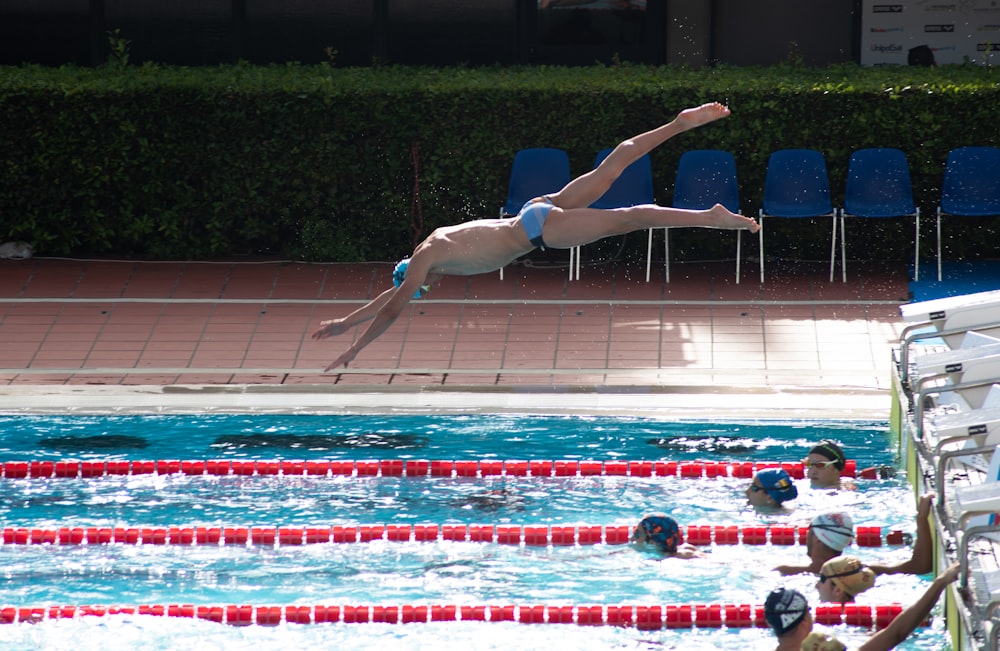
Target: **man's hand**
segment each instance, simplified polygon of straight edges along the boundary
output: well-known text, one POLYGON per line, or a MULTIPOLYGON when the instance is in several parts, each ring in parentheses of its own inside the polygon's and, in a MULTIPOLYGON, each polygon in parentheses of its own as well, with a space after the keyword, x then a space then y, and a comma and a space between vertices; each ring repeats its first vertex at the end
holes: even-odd
POLYGON ((324 369, 324 372, 328 372, 341 366, 345 367, 355 358, 356 354, 350 350, 340 355, 340 356, 324 369))
POLYGON ((959 576, 961 567, 959 562, 956 562, 941 572, 936 579, 945 584, 948 584, 956 580, 959 576))
POLYGON ((791 575, 805 573, 809 573, 809 567, 786 565, 779 565, 773 569, 782 575, 791 575))
POLYGON ((321 327, 312 333, 312 339, 321 339, 342 334, 348 329, 344 319, 323 320, 320 324, 321 327))

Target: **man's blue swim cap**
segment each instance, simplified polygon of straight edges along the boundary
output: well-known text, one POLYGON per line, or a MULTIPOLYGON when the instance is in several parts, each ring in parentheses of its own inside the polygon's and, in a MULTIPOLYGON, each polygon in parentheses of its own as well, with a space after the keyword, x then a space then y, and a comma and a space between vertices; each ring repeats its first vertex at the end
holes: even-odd
POLYGON ((796 498, 798 494, 797 489, 788 473, 784 469, 776 468, 767 468, 769 469, 760 470, 757 475, 761 485, 768 495, 772 498, 779 504, 796 498))
POLYGON ((410 258, 405 258, 397 263, 392 274, 393 283, 397 287, 401 286, 402 282, 404 281, 410 258))
MULTIPOLYGON (((410 259, 411 258, 406 258, 397 263, 392 274, 393 283, 397 287, 401 286, 405 278, 410 259)), ((412 298, 419 299, 424 294, 430 290, 430 285, 422 285, 412 298)))

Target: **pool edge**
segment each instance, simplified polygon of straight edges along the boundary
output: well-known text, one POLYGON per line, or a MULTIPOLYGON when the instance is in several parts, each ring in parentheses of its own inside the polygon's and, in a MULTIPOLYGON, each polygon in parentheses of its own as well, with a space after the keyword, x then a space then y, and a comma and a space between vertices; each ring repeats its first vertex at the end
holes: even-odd
POLYGON ((892 405, 890 390, 848 386, 812 387, 790 386, 747 387, 743 386, 529 386, 496 387, 468 386, 381 386, 377 387, 310 385, 119 385, 65 386, 13 385, 0 388, 0 414, 79 413, 255 413, 407 413, 442 412, 446 413, 507 412, 588 415, 613 415, 669 418, 747 420, 823 419, 888 421, 892 405))

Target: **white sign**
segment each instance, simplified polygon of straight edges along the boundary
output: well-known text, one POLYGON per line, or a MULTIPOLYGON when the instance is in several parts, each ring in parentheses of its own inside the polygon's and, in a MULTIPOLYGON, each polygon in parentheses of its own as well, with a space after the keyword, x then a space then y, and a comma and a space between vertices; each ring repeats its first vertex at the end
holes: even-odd
POLYGON ((959 64, 967 62, 975 64, 1000 64, 1000 0, 907 0, 900 2, 884 2, 877 0, 863 0, 861 27, 861 65, 907 64, 959 64))

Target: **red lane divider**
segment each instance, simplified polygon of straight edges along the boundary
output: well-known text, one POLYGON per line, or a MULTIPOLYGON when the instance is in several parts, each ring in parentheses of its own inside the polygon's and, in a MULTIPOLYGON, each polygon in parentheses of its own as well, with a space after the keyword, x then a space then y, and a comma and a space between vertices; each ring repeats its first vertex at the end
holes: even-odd
MULTIPOLYGON (((274 626, 285 624, 356 623, 421 623, 445 621, 516 622, 527 624, 574 624, 584 626, 610 625, 652 630, 667 628, 767 628, 763 605, 736 604, 624 605, 440 605, 303 605, 269 606, 237 605, 148 604, 135 606, 98 605, 23 607, 0 607, 0 624, 119 615, 145 615, 207 620, 237 626, 255 625, 274 626)), ((886 627, 903 609, 899 603, 880 605, 820 605, 813 610, 816 623, 828 625, 844 624, 879 629, 886 627)))
MULTIPOLYGON (((6 478, 86 478, 117 475, 170 474, 228 476, 296 476, 329 477, 333 476, 382 477, 487 477, 491 476, 540 477, 612 476, 705 478, 724 477, 749 478, 760 469, 782 467, 795 479, 805 478, 803 463, 773 462, 748 462, 609 460, 396 460, 277 460, 239 461, 221 460, 46 461, 10 461, 2 463, 2 476, 6 478)), ((858 474, 855 461, 847 461, 843 476, 879 479, 879 468, 865 468, 858 474)))
MULTIPOLYGON (((143 527, 65 527, 53 529, 7 527, 0 530, 0 541, 5 545, 91 545, 95 544, 166 545, 246 545, 285 546, 330 543, 360 543, 381 540, 396 542, 459 541, 534 546, 594 545, 598 544, 621 545, 629 542, 634 525, 414 524, 394 524, 390 523, 307 527, 301 526, 225 526, 209 527, 187 526, 143 527)), ((756 526, 718 525, 688 525, 685 540, 696 546, 721 545, 786 545, 805 544, 808 527, 787 525, 756 526)), ((855 528, 855 544, 859 547, 908 544, 909 536, 899 531, 889 531, 883 538, 881 526, 860 526, 855 528)))

